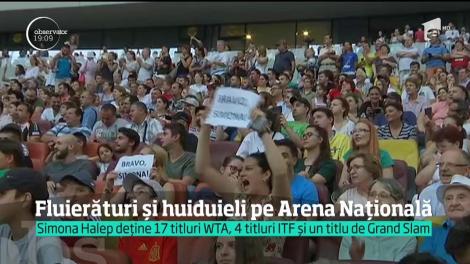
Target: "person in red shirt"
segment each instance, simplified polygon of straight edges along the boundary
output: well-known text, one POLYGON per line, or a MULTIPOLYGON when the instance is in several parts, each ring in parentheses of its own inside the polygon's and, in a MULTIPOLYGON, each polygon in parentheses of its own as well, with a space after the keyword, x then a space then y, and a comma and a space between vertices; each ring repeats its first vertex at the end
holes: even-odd
MULTIPOLYGON (((145 264, 177 264, 177 240, 173 237, 123 237, 119 238, 118 249, 126 254, 132 259, 132 263, 145 264)), ((158 199, 159 200, 164 199, 164 194, 163 189, 157 181, 153 180, 140 179, 136 174, 127 174, 123 181, 123 190, 121 189, 116 196, 124 196, 127 201, 137 200, 138 213, 141 214, 142 206, 147 203, 149 204, 158 199)), ((116 176, 115 174, 107 180, 109 181, 116 176)))
POLYGON ((416 42, 425 42, 424 33, 423 29, 421 27, 417 29, 419 30, 415 32, 415 38, 416 42))

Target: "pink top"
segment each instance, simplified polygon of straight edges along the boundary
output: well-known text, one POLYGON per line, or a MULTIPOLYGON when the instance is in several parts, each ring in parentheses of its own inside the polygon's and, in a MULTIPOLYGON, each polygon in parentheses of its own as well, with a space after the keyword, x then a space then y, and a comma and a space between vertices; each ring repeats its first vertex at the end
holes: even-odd
POLYGON ((447 101, 438 101, 431 105, 433 114, 432 119, 437 126, 441 127, 443 124, 444 120, 447 116, 449 109, 449 105, 447 101))

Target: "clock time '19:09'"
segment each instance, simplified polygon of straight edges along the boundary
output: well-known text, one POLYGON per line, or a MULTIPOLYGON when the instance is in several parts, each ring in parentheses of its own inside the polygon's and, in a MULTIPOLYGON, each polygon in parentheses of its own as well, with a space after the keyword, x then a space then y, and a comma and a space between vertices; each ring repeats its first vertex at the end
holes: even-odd
POLYGON ((43 41, 47 42, 49 41, 53 41, 53 35, 34 35, 33 38, 34 36, 34 41, 39 41, 39 42, 43 41))

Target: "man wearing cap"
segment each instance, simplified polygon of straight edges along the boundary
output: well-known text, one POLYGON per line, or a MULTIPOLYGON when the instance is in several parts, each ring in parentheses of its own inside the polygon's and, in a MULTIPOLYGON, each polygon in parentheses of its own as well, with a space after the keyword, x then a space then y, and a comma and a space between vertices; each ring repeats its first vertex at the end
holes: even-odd
POLYGON ((458 175, 454 175, 449 184, 441 185, 437 190, 437 196, 440 202, 444 204, 446 215, 449 218, 439 227, 433 228, 431 237, 427 237, 424 241, 419 251, 422 252, 427 252, 435 256, 443 259, 450 264, 458 264, 451 255, 448 254, 445 248, 446 241, 451 227, 453 227, 456 222, 460 222, 465 217, 470 216, 470 179, 468 176, 458 175))
POLYGON ((441 44, 441 42, 439 39, 439 33, 437 29, 431 32, 430 39, 430 46, 423 50, 421 62, 426 65, 426 70, 427 78, 429 79, 434 76, 438 68, 445 69, 446 67, 446 62, 449 58, 449 52, 445 46, 441 44))
MULTIPOLYGON (((147 263, 158 264, 177 264, 177 242, 176 238, 170 237, 158 237, 127 237, 119 238, 119 250, 127 254, 132 259, 132 263, 147 264, 147 263)), ((156 181, 151 179, 141 179, 136 175, 131 173, 126 175, 123 181, 123 186, 112 199, 112 203, 130 203, 135 200, 138 212, 138 220, 143 220, 142 211, 143 204, 153 204, 157 200, 161 200, 165 198, 164 194, 164 190, 160 184, 156 181)), ((118 174, 110 174, 106 182, 107 188, 113 188, 115 178, 118 174)))
POLYGON ((72 174, 78 171, 86 171, 90 174, 95 178, 98 174, 96 166, 91 161, 83 159, 78 159, 76 151, 77 138, 73 135, 67 135, 58 137, 56 141, 54 146, 54 150, 51 154, 55 161, 48 163, 44 169, 44 173, 49 179, 48 186, 52 192, 55 188, 55 183, 59 182, 61 178, 65 175, 72 174))
POLYGON ((7 171, 6 173, 0 176, 0 223, 5 223, 0 225, 0 263, 36 263, 40 264, 61 263, 64 259, 62 252, 62 246, 59 239, 54 237, 40 237, 36 236, 35 225, 36 205, 36 201, 43 200, 47 200, 49 196, 47 190, 46 179, 39 173, 29 168, 16 168, 7 171))
POLYGON ((300 97, 291 97, 290 102, 293 107, 292 114, 295 121, 286 121, 286 118, 283 116, 281 116, 281 124, 283 128, 282 133, 294 142, 299 148, 303 148, 302 139, 305 131, 309 124, 307 119, 311 106, 309 102, 306 98, 300 97))
POLYGON ((136 102, 132 104, 130 114, 131 119, 131 123, 127 127, 132 129, 136 131, 139 135, 143 143, 148 144, 153 144, 157 138, 159 134, 163 133, 163 129, 161 123, 157 120, 149 116, 147 108, 145 104, 141 102, 136 102))

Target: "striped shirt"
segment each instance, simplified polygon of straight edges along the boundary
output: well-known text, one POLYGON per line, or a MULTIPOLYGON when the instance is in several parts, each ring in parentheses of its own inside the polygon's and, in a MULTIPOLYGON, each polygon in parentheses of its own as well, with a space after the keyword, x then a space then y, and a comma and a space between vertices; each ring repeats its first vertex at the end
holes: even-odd
POLYGON ((88 138, 89 138, 91 134, 91 130, 86 127, 70 127, 65 123, 59 123, 47 132, 47 134, 52 134, 56 136, 70 135, 76 132, 80 132, 88 138))
POLYGON ((417 136, 415 127, 403 122, 402 124, 403 124, 402 128, 398 136, 394 137, 391 132, 390 127, 388 124, 379 127, 378 132, 379 139, 406 139, 404 140, 411 139, 416 139, 417 136))

